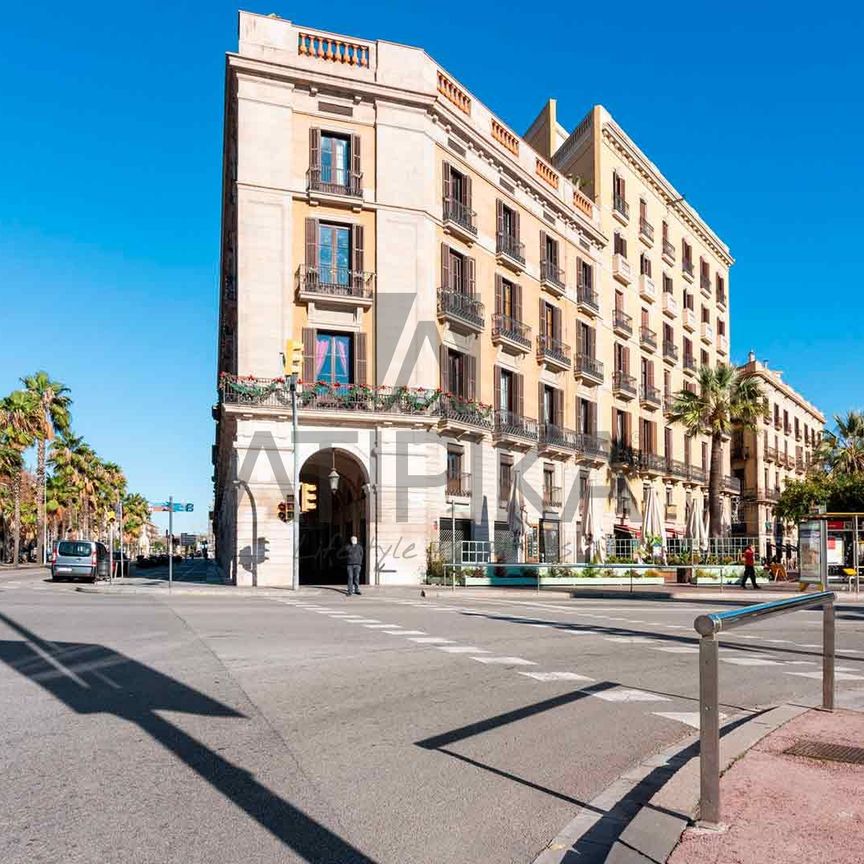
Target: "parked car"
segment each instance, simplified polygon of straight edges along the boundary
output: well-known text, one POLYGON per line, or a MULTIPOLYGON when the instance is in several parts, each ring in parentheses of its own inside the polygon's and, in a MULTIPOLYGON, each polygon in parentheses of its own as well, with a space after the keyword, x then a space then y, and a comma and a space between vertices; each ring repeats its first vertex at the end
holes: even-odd
POLYGON ((109 576, 109 553, 107 547, 98 541, 80 540, 62 540, 57 544, 52 556, 51 569, 52 581, 83 578, 93 582, 101 578, 106 580, 109 576))

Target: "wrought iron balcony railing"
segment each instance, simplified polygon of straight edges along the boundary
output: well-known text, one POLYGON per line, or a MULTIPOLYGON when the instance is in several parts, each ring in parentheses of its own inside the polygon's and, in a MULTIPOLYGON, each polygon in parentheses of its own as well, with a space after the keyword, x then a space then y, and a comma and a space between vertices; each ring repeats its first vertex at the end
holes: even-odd
POLYGON ((439 316, 457 320, 478 329, 483 329, 485 322, 484 315, 485 309, 484 305, 476 295, 464 293, 459 291, 442 288, 438 292, 438 312, 439 316))
POLYGON ((357 173, 342 169, 326 168, 322 166, 313 166, 307 172, 307 190, 326 194, 350 197, 362 197, 362 173, 357 173))
POLYGON ((516 236, 503 232, 497 232, 496 241, 496 252, 507 256, 513 260, 524 266, 525 262, 524 249, 524 243, 520 242, 516 236))
POLYGON ((440 417, 444 420, 473 426, 479 429, 491 429, 491 412, 489 407, 457 395, 442 394, 438 403, 440 417))
POLYGON ((662 243, 662 253, 663 257, 674 263, 676 256, 675 246, 668 240, 664 239, 662 243))
POLYGON ((654 237, 654 229, 652 224, 647 221, 648 220, 640 216, 639 229, 639 234, 651 243, 653 243, 654 237))
POLYGON ((537 359, 541 361, 550 361, 555 364, 560 366, 567 367, 571 366, 571 350, 569 345, 555 338, 545 334, 539 334, 537 338, 537 359))
POLYGON ((543 505, 544 509, 556 509, 562 507, 562 489, 559 487, 545 487, 543 490, 543 505))
POLYGON ((574 358, 574 374, 582 377, 589 378, 598 383, 602 383, 604 378, 604 365, 601 361, 592 356, 584 354, 576 354, 574 358))
POLYGON ((564 270, 553 261, 543 260, 541 263, 541 281, 545 284, 549 285, 561 292, 565 291, 564 276, 564 270))
POLYGON ((308 297, 335 298, 361 301, 372 301, 374 294, 375 273, 364 272, 335 267, 307 265, 301 265, 298 272, 298 284, 300 295, 308 297))
POLYGON ((632 398, 637 395, 636 381, 633 376, 621 371, 616 371, 613 377, 613 392, 617 395, 621 395, 632 398))
POLYGON ((449 475, 446 477, 445 488, 447 498, 470 498, 471 492, 471 473, 462 473, 457 475, 449 475))
POLYGON ((534 441, 538 440, 538 425, 536 420, 530 419, 509 410, 499 409, 494 412, 493 419, 493 429, 496 436, 503 437, 514 437, 534 441))
POLYGON ((640 329, 640 344, 645 347, 653 351, 657 349, 657 335, 655 331, 643 325, 640 329))
POLYGON ((661 395, 660 391, 657 387, 649 385, 643 385, 641 389, 640 400, 641 404, 650 407, 659 408, 662 403, 661 395))
POLYGON ((476 216, 476 212, 470 208, 463 202, 456 197, 443 197, 443 218, 445 222, 450 222, 454 223, 471 234, 477 235, 476 216))
POLYGON ((613 209, 628 220, 629 218, 629 205, 623 196, 616 194, 613 197, 613 209))
POLYGON ((577 301, 580 309, 591 312, 595 314, 599 312, 599 305, 598 294, 592 287, 579 284, 577 291, 577 301))
POLYGON ((539 426, 539 442, 542 448, 552 448, 569 450, 575 452, 579 449, 579 435, 575 431, 553 423, 541 423, 539 426))
POLYGON ((507 340, 529 350, 531 345, 531 328, 522 322, 510 316, 496 313, 492 319, 492 338, 493 342, 503 339, 507 340))
POLYGON ((673 361, 677 362, 679 357, 679 350, 677 346, 674 342, 668 340, 664 340, 663 345, 663 356, 673 361))
POLYGON ((632 335, 633 330, 632 317, 620 309, 615 309, 613 312, 613 329, 628 336, 632 335))

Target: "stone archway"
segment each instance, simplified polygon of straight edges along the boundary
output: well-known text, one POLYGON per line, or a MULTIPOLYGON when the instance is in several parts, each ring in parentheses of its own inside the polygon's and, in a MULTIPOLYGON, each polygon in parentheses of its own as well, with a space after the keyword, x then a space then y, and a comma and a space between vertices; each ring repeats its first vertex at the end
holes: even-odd
POLYGON ((300 531, 299 541, 300 549, 299 584, 343 584, 346 576, 342 551, 352 535, 356 535, 364 550, 364 560, 361 576, 362 583, 368 584, 369 551, 368 534, 368 472, 356 456, 341 448, 326 448, 318 451, 306 460, 300 470, 301 495, 299 519, 300 531), (340 478, 336 493, 330 491, 329 475, 334 467, 340 478), (312 489, 314 497, 314 506, 309 507, 303 491, 312 489))

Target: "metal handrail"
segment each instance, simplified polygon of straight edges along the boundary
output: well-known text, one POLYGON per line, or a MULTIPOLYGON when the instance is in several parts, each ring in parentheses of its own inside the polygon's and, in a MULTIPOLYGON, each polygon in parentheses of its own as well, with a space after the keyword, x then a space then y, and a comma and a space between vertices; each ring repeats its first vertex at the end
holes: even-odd
POLYGON ((718 663, 719 657, 718 634, 759 620, 806 609, 821 607, 823 611, 823 710, 832 711, 834 707, 835 674, 835 593, 828 590, 817 593, 754 605, 738 609, 698 616, 694 622, 694 629, 701 635, 699 653, 700 727, 700 823, 709 827, 717 827, 720 823, 720 759, 718 663))

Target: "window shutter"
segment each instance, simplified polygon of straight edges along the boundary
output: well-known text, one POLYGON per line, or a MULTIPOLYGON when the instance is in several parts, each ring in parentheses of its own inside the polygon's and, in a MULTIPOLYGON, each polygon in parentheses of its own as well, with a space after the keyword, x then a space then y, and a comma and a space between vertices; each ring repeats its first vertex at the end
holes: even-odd
POLYGON ((654 366, 653 362, 649 361, 647 365, 647 382, 649 387, 654 387, 654 366))
POLYGON ((504 225, 503 203, 500 199, 496 199, 496 216, 497 234, 499 237, 503 235, 504 225))
POLYGON ((545 412, 545 390, 543 382, 538 382, 538 410, 539 422, 543 423, 550 422, 547 418, 545 412))
POLYGON ((439 346, 440 384, 441 390, 446 393, 450 391, 449 372, 449 354, 447 346, 443 344, 439 346))
POLYGON ((467 275, 466 281, 467 287, 466 293, 473 298, 476 294, 475 271, 475 258, 464 258, 467 275))
POLYGON ((540 255, 539 257, 542 268, 543 262, 547 260, 547 236, 546 232, 541 230, 540 233, 540 255))
POLYGON ((470 401, 476 400, 476 359, 473 355, 467 354, 464 357, 465 377, 466 381, 465 398, 470 401))
POLYGON ((367 335, 364 333, 357 333, 354 342, 354 383, 361 385, 367 385, 367 335))
POLYGON ((472 184, 471 177, 466 173, 464 176, 463 184, 464 194, 464 203, 466 208, 470 211, 472 204, 472 184))
POLYGON ((321 163, 321 130, 318 128, 310 128, 309 159, 310 169, 313 177, 317 179, 320 175, 321 163))
POLYGON ((623 370, 626 374, 630 375, 630 351, 629 347, 625 347, 624 352, 624 366, 623 370))
POLYGON ((451 167, 449 163, 445 161, 442 166, 443 190, 442 194, 445 201, 451 198, 452 194, 451 167))
POLYGON ((561 308, 553 307, 553 338, 560 341, 563 339, 562 332, 562 327, 561 308))
POLYGON ((316 371, 315 367, 316 341, 316 330, 313 328, 302 328, 303 362, 302 380, 305 382, 314 382, 316 371))
POLYGON ((519 211, 514 209, 513 214, 514 238, 518 243, 520 236, 520 216, 519 211))
POLYGON ((307 218, 305 221, 305 260, 307 271, 307 278, 317 279, 318 267, 318 220, 307 218))
POLYGON ((516 406, 516 411, 520 417, 524 417, 524 380, 523 375, 519 374, 513 374, 514 398, 514 403, 516 406))
POLYGON ((361 294, 363 289, 364 253, 363 245, 364 239, 364 230, 362 226, 358 225, 354 225, 352 229, 353 238, 353 280, 355 288, 361 294))
POLYGON ((539 332, 541 336, 546 336, 546 314, 545 316, 546 306, 545 301, 541 298, 539 301, 539 332))
POLYGON ((512 315, 515 320, 521 322, 523 321, 522 314, 522 285, 513 283, 511 294, 512 315))
POLYGON ((495 365, 493 372, 494 388, 494 405, 497 410, 502 410, 507 408, 501 404, 501 368, 495 365))
POLYGON ((499 315, 503 314, 503 293, 502 278, 499 274, 495 274, 495 313, 499 315))
POLYGON ((441 243, 441 288, 444 290, 450 290, 450 250, 447 244, 441 243))
POLYGON ((349 186, 356 185, 358 192, 360 187, 361 167, 361 141, 359 135, 355 134, 351 136, 351 150, 353 181, 349 186))
POLYGON ((577 321, 574 340, 575 344, 574 348, 576 355, 581 355, 587 353, 585 349, 585 340, 583 340, 583 327, 581 323, 577 321))
POLYGON ((560 426, 564 424, 562 422, 563 418, 563 403, 564 391, 557 388, 553 390, 554 398, 554 424, 560 426))

